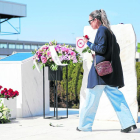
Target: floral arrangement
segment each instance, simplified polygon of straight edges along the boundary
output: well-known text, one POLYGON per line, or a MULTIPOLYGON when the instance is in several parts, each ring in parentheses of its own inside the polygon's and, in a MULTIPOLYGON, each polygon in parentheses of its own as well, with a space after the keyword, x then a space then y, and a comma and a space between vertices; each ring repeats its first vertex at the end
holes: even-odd
MULTIPOLYGON (((58 56, 62 64, 73 64, 75 67, 75 64, 81 61, 80 54, 75 50, 76 49, 68 45, 62 44, 64 45, 58 44, 55 40, 51 42, 44 45, 40 48, 39 49, 32 52, 34 54, 34 58, 33 58, 35 62, 35 63, 40 64, 41 64, 41 69, 46 66, 49 66, 52 71, 56 71, 58 68, 58 67, 54 62, 52 58, 51 53, 49 47, 49 46, 52 47, 50 46, 55 46, 55 49, 58 56)), ((33 69, 36 67, 34 64, 33 69)))
POLYGON ((10 111, 10 109, 9 109, 5 106, 4 105, 2 102, 1 104, 2 100, 0 100, 0 123, 3 123, 1 124, 5 123, 10 122, 9 117, 11 116, 10 111))
POLYGON ((19 92, 17 91, 13 91, 13 89, 9 88, 10 89, 5 88, 2 90, 3 87, 0 85, 0 98, 7 98, 8 101, 9 98, 13 98, 19 95, 19 92))

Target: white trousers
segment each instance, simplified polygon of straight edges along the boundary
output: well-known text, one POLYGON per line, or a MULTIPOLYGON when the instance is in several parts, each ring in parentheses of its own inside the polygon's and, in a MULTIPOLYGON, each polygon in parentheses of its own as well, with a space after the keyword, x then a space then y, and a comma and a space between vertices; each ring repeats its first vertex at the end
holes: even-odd
POLYGON ((113 107, 117 115, 121 125, 122 129, 124 129, 132 125, 135 125, 135 122, 129 108, 123 95, 121 91, 119 91, 117 87, 113 87, 106 85, 98 85, 91 89, 87 89, 86 99, 85 103, 82 107, 79 116, 79 124, 78 129, 82 130, 83 131, 92 131, 92 127, 96 113, 98 106, 100 98, 104 90, 113 107))

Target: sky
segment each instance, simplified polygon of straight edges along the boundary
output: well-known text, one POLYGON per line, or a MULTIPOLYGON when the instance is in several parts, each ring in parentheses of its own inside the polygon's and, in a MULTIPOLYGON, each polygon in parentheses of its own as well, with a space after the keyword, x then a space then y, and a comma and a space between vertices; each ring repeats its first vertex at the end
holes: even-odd
MULTIPOLYGON (((0 36, 0 39, 22 40, 29 41, 49 42, 53 40, 55 40, 60 43, 75 43, 76 39, 76 37, 79 37, 83 36, 83 32, 84 26, 89 26, 88 22, 90 13, 95 10, 103 9, 105 10, 111 25, 115 25, 121 23, 128 24, 132 24, 135 32, 136 33, 137 43, 140 42, 140 0, 100 0, 102 1, 96 0, 4 0, 7 1, 19 3, 28 5, 27 6, 27 17, 23 18, 21 18, 21 34, 17 35, 8 35, 0 36)), ((9 25, 5 23, 3 23, 2 27, 2 31, 7 30, 5 29, 11 30, 9 25)), ((16 28, 17 27, 18 20, 13 18, 10 22, 15 24, 16 28)))

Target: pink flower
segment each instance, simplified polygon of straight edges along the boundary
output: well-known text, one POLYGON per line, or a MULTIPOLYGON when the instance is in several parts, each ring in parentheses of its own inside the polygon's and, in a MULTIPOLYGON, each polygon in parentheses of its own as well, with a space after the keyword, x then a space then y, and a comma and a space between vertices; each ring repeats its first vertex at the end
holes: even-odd
POLYGON ((1 84, 0 86, 0 90, 2 88, 1 84))
POLYGON ((46 50, 48 49, 48 46, 44 45, 41 47, 41 49, 46 50))
POLYGON ((65 47, 63 47, 61 48, 62 52, 65 52, 65 47))
POLYGON ((44 65, 47 61, 47 58, 43 56, 41 56, 41 60, 43 64, 44 62, 44 65))
POLYGON ((50 50, 49 52, 48 50, 47 55, 50 56, 51 54, 50 50))
POLYGON ((76 58, 73 60, 73 63, 77 63, 78 62, 76 58))
POLYGON ((49 45, 52 46, 52 42, 49 42, 49 45))
POLYGON ((65 48, 65 51, 68 53, 70 49, 69 48, 65 48))
POLYGON ((77 54, 73 51, 71 51, 71 55, 74 56, 77 54))

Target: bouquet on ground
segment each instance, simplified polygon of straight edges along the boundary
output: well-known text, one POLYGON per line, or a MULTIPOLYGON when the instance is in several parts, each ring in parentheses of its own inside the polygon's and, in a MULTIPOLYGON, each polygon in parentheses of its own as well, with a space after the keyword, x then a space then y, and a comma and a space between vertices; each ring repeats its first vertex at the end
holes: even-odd
POLYGON ((1 86, 0 87, 0 98, 7 98, 8 101, 9 98, 13 98, 19 95, 19 92, 17 91, 13 91, 13 89, 9 88, 10 89, 4 88, 1 86), (3 89, 2 90, 2 88, 3 88, 3 89))
POLYGON ((52 71, 56 71, 58 68, 58 67, 54 62, 52 58, 52 57, 49 47, 54 46, 55 46, 55 50, 62 64, 73 64, 75 67, 75 64, 81 62, 80 54, 74 49, 76 48, 74 48, 69 45, 64 45, 66 44, 60 45, 62 44, 57 44, 57 43, 55 40, 51 42, 44 45, 40 48, 38 50, 34 50, 32 53, 34 54, 33 60, 34 58, 35 66, 34 64, 33 69, 39 64, 41 64, 41 69, 46 66, 49 66, 52 71))
POLYGON ((9 117, 11 116, 10 112, 10 108, 9 110, 3 103, 1 103, 2 100, 0 100, 0 124, 1 122, 2 124, 5 123, 10 122, 9 117))

